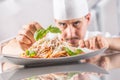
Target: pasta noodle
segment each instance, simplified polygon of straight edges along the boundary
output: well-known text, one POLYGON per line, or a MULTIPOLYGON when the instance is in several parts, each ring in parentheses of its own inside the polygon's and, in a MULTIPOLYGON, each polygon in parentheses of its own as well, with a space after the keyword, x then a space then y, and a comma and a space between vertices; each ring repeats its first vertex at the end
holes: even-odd
MULTIPOLYGON (((74 47, 73 47, 68 43, 59 39, 60 38, 56 37, 52 39, 44 38, 37 41, 27 50, 27 52, 22 53, 22 57, 26 57, 30 58, 28 57, 35 58, 54 58, 63 57, 70 56, 70 54, 68 54, 68 53, 65 49, 65 47, 69 48, 70 50, 74 51, 78 48, 74 47)), ((84 53, 82 52, 78 54, 84 53)))

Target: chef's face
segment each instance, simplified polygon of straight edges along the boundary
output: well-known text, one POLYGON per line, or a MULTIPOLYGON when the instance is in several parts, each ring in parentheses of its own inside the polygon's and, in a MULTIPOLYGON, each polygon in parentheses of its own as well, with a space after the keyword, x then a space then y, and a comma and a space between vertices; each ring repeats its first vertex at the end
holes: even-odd
POLYGON ((78 41, 81 39, 83 39, 87 30, 88 25, 90 21, 90 13, 84 17, 80 18, 73 19, 69 20, 57 20, 56 18, 55 22, 57 27, 62 31, 61 38, 66 41, 72 44, 72 46, 78 46, 78 41))

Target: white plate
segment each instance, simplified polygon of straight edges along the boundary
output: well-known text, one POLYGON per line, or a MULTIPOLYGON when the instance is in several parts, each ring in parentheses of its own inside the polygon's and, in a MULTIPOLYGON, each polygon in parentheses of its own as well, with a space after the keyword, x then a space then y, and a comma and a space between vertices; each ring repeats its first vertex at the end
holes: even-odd
POLYGON ((45 66, 59 64, 63 64, 67 63, 74 62, 78 61, 82 59, 86 59, 90 58, 99 54, 102 54, 106 49, 107 48, 104 48, 94 51, 83 54, 78 55, 74 56, 66 57, 55 58, 51 58, 47 59, 48 58, 44 59, 46 58, 21 58, 20 56, 16 56, 2 55, 0 60, 3 60, 11 62, 18 65, 33 66, 39 66, 37 65, 41 66, 45 66))

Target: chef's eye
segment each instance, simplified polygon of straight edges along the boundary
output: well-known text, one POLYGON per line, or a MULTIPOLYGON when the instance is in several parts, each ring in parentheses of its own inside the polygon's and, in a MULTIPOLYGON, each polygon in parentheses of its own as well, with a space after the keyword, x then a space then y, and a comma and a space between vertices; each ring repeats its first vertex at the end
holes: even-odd
POLYGON ((74 27, 78 27, 79 26, 81 22, 79 21, 77 21, 73 23, 73 25, 74 27))
POLYGON ((65 29, 67 26, 67 24, 65 23, 59 23, 59 26, 65 29))

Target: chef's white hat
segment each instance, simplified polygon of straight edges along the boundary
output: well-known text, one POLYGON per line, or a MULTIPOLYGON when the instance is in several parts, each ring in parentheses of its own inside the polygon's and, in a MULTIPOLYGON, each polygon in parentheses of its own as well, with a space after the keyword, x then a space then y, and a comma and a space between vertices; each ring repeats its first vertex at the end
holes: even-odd
POLYGON ((54 17, 55 19, 66 20, 72 19, 79 18, 83 17, 88 14, 89 11, 88 8, 87 0, 53 0, 53 5, 54 17))

